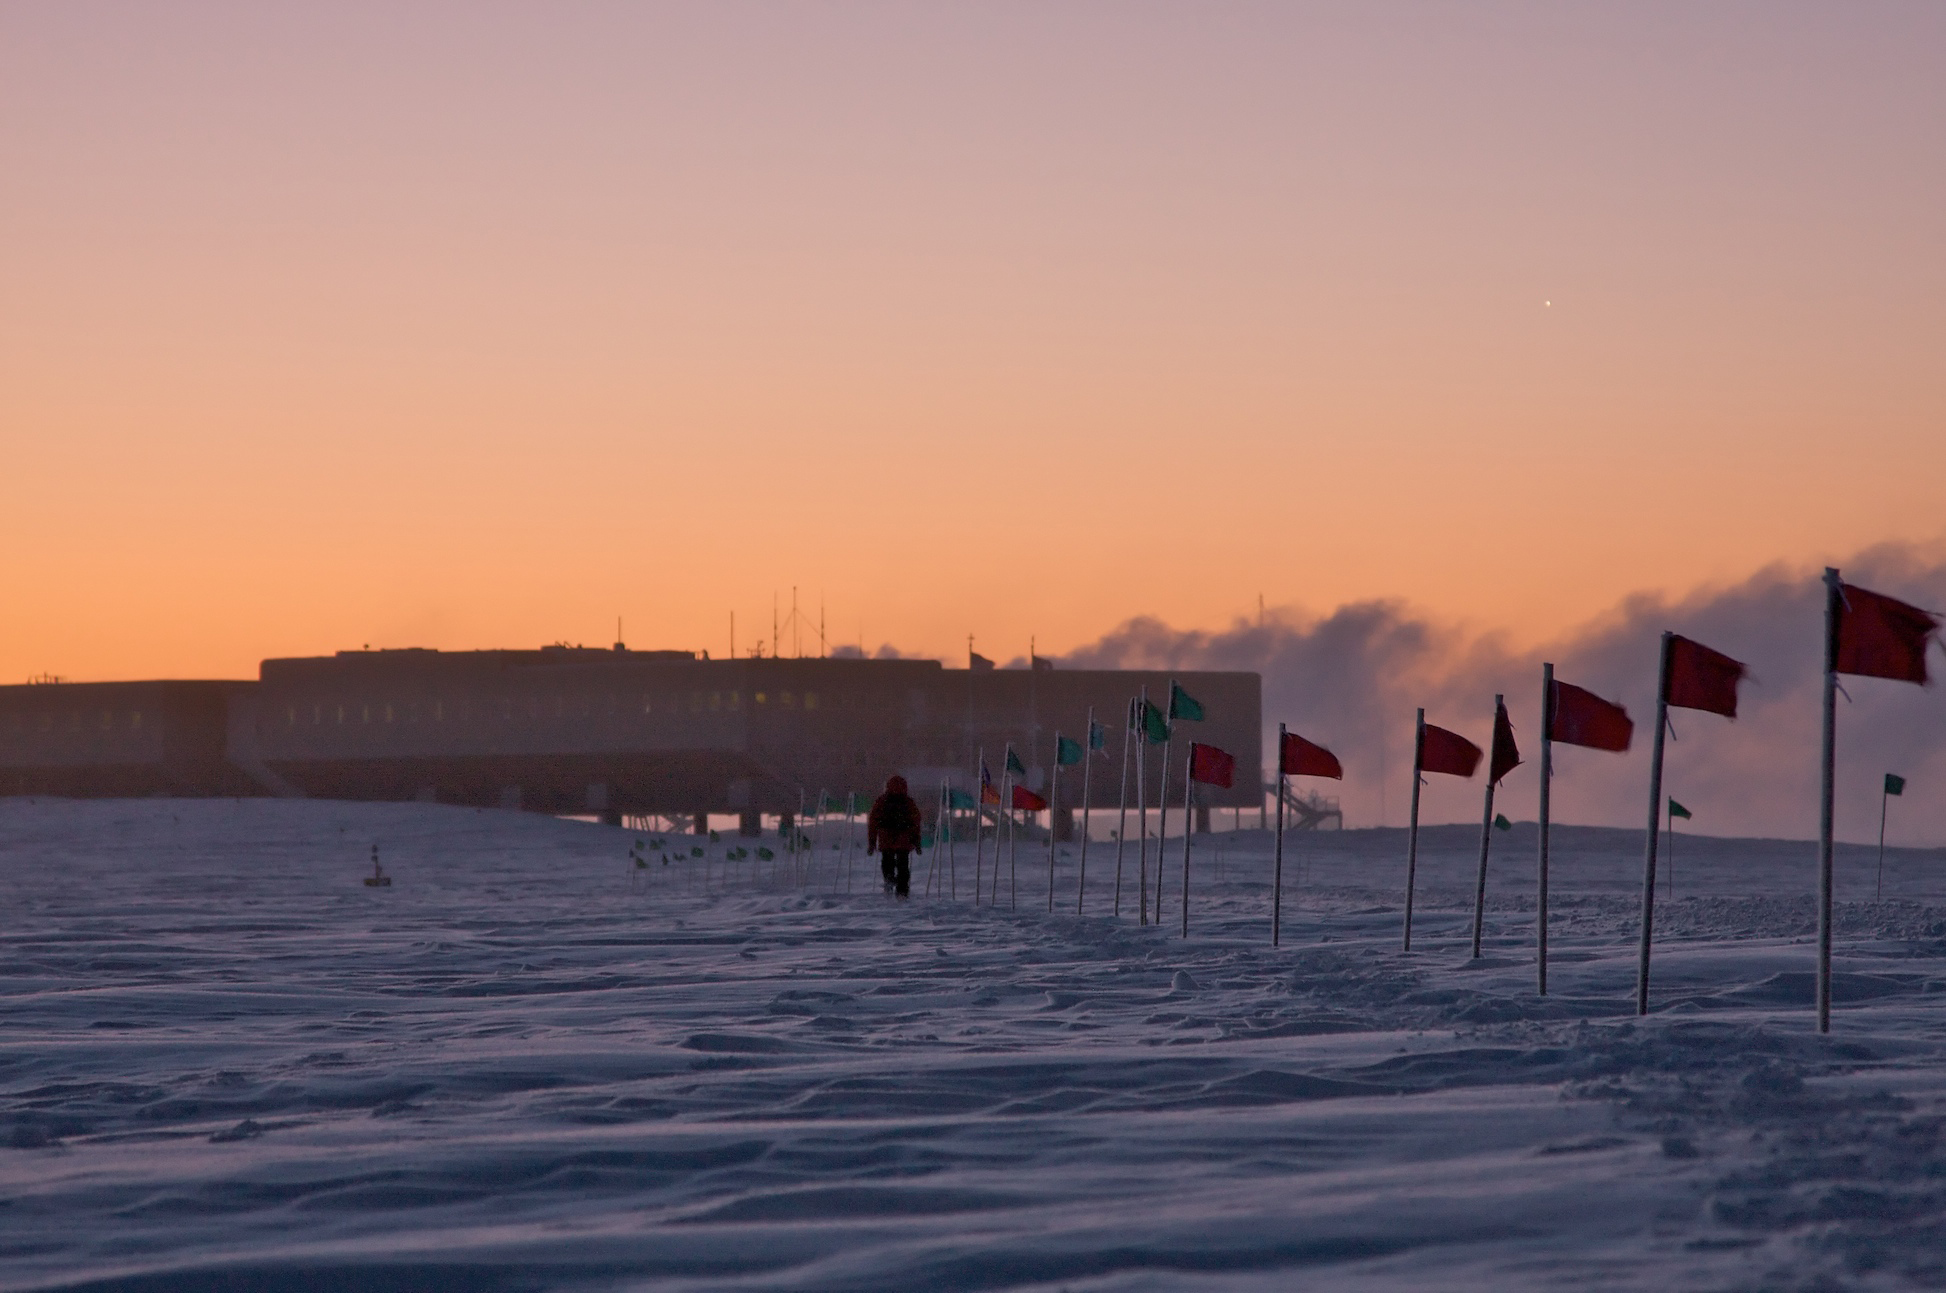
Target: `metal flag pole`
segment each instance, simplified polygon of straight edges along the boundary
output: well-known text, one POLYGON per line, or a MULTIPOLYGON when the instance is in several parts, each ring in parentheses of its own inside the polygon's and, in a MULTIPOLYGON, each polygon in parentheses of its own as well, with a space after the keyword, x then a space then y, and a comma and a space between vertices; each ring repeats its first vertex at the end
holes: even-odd
POLYGON ((975 795, 974 830, 976 845, 975 872, 973 892, 973 902, 975 906, 979 905, 982 877, 984 835, 983 824, 985 781, 984 776, 984 750, 982 745, 978 750, 975 778, 975 795))
POLYGON ((1536 922, 1538 995, 1547 995, 1547 961, 1548 903, 1552 724, 1554 716, 1554 665, 1547 661, 1543 666, 1543 687, 1540 748, 1538 819, 1537 917, 1536 922))
POLYGON ((1077 898, 1077 915, 1082 914, 1085 896, 1086 863, 1089 833, 1090 809, 1091 767, 1093 755, 1093 741, 1095 729, 1094 708, 1091 704, 1088 708, 1083 760, 1084 774, 1083 807, 1079 863, 1079 878, 1077 898))
POLYGON ((1672 667, 1673 633, 1665 630, 1661 638, 1655 729, 1651 752, 1648 821, 1645 854, 1641 927, 1638 956, 1637 1015, 1647 1015, 1656 877, 1659 821, 1661 809, 1670 671, 1672 667))
MULTIPOLYGON (((1131 735, 1133 728, 1133 722, 1125 722, 1120 774, 1120 790, 1118 816, 1113 915, 1119 919, 1123 872, 1123 862, 1125 842, 1131 735)), ((1130 701, 1130 715, 1134 713, 1134 702, 1130 701)))
POLYGON ((1055 756, 1049 779, 1048 814, 1048 885, 1047 912, 1052 913, 1054 904, 1055 854, 1055 814, 1058 810, 1058 777, 1062 735, 1058 727, 1055 732, 1055 756))
POLYGON ((1148 703, 1146 697, 1146 685, 1140 687, 1138 717, 1139 731, 1136 743, 1137 771, 1138 823, 1139 924, 1145 926, 1149 923, 1149 913, 1146 861, 1147 845, 1146 758, 1148 703))
MULTIPOLYGON (((1482 955, 1484 898, 1493 819, 1495 784, 1490 753, 1484 801, 1482 833, 1476 885, 1476 901, 1472 933, 1472 958, 1479 959, 1482 955)), ((1497 730, 1499 712, 1505 696, 1497 694, 1495 698, 1495 722, 1497 730)))
POLYGON ((1412 775, 1408 837, 1408 868, 1406 882, 1403 951, 1411 951, 1411 934, 1416 873, 1416 862, 1425 724, 1425 711, 1422 707, 1417 709, 1412 775))
POLYGON ((1819 1033, 1830 1032, 1834 809, 1835 765, 1835 708, 1839 635, 1843 603, 1842 586, 1837 568, 1826 568, 1823 576, 1826 589, 1824 672, 1822 699, 1821 778, 1819 859, 1818 960, 1816 999, 1819 1033))
POLYGON ((940 833, 945 824, 946 788, 942 783, 934 826, 932 843, 933 847, 932 855, 928 860, 926 880, 923 890, 923 896, 931 898, 941 837, 940 833))
POLYGON ((1166 844, 1167 777, 1169 769, 1169 758, 1173 737, 1175 698, 1178 682, 1173 676, 1170 681, 1169 703, 1160 763, 1158 794, 1158 830, 1157 841, 1158 865, 1154 898, 1154 923, 1160 926, 1163 901, 1163 860, 1166 844))
POLYGON ((1667 811, 1667 830, 1669 889, 1669 897, 1672 902, 1676 898, 1674 869, 1675 855, 1673 801, 1669 801, 1667 811))
POLYGON ((956 836, 952 824, 952 792, 949 781, 946 790, 947 807, 946 828, 947 850, 947 883, 951 900, 956 901, 957 897, 956 884, 956 836))
POLYGON ((1186 939, 1189 919, 1189 890, 1191 842, 1193 834, 1191 828, 1191 798, 1194 782, 1190 773, 1193 766, 1195 743, 1192 741, 1185 767, 1185 796, 1183 822, 1184 832, 1183 865, 1181 899, 1182 911, 1181 936, 1186 939))
POLYGON ((1277 804, 1273 893, 1273 946, 1279 945, 1281 933, 1281 882, 1283 862, 1285 809, 1285 771, 1283 754, 1287 724, 1280 723, 1279 727, 1276 759, 1277 763, 1275 786, 1277 804))

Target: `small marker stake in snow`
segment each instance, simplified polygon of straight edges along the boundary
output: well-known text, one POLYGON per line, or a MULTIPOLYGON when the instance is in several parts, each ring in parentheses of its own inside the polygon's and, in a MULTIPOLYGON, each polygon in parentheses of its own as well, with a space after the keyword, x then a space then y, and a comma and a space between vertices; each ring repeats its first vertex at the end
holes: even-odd
POLYGON ((373 868, 373 875, 364 878, 363 884, 368 887, 391 887, 393 878, 383 872, 379 859, 379 850, 377 844, 372 844, 371 857, 373 868))

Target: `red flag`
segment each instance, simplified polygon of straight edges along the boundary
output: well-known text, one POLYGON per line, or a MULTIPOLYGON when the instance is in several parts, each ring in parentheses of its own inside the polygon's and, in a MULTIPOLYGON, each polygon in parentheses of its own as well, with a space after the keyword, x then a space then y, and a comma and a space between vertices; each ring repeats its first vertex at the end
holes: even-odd
POLYGON ((1212 745, 1193 742, 1190 749, 1189 773, 1191 780, 1224 788, 1232 787, 1235 771, 1235 757, 1212 745))
POLYGON ((1480 748, 1465 738, 1446 729, 1427 724, 1424 729, 1419 755, 1419 767, 1424 772, 1433 772, 1470 779, 1476 770, 1482 755, 1480 748))
POLYGON ((1521 763, 1508 713, 1502 700, 1496 706, 1489 773, 1490 782, 1496 783, 1521 763))
POLYGON ((1549 735, 1551 741, 1613 752, 1625 752, 1631 743, 1633 724, 1623 707, 1603 699, 1580 687, 1557 680, 1553 683, 1552 714, 1549 735))
POLYGON ((1012 807, 1017 810, 1036 812, 1044 810, 1049 806, 1047 800, 1024 787, 1016 785, 1012 789, 1012 807))
POLYGON ((1739 681, 1748 673, 1744 665, 1728 656, 1679 635, 1670 635, 1668 674, 1664 680, 1664 700, 1672 707, 1695 709, 1735 718, 1737 709, 1739 681))
POLYGON ((1841 584, 1836 672, 1920 683, 1927 683, 1927 645, 1941 623, 1934 615, 1901 601, 1848 584, 1841 584))
POLYGON ((1285 732, 1280 756, 1280 771, 1286 775, 1306 775, 1342 779, 1343 771, 1340 762, 1332 752, 1293 733, 1285 732))

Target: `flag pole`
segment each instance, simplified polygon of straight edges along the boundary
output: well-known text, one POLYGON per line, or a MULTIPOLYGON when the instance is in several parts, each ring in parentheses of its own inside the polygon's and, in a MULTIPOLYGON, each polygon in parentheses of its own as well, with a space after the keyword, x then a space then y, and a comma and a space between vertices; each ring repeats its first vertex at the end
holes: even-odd
POLYGON ((1087 712, 1087 728, 1084 743, 1084 780, 1082 829, 1080 847, 1078 892, 1077 897, 1077 916, 1082 915, 1085 899, 1086 860, 1090 821, 1091 764, 1093 755, 1094 719, 1094 707, 1090 705, 1087 712))
POLYGON ((1139 838, 1138 845, 1139 898, 1139 924, 1145 926, 1149 923, 1146 860, 1147 844, 1146 759, 1148 703, 1146 697, 1146 684, 1140 688, 1138 716, 1141 730, 1136 744, 1137 760, 1137 785, 1139 838))
POLYGON ((1008 840, 1009 860, 1010 910, 1017 909, 1018 888, 1017 855, 1017 815, 1011 804, 1010 795, 1008 809, 1008 840))
POLYGON ((1055 758, 1050 772, 1047 814, 1049 877, 1048 902, 1047 908, 1050 913, 1054 910, 1054 889, 1056 854, 1056 814, 1059 810, 1058 781, 1060 762, 1060 750, 1061 732, 1056 728, 1055 758))
POLYGON ((1554 714, 1554 665, 1546 661, 1543 665, 1543 688, 1540 751, 1538 819, 1537 926, 1537 973, 1538 995, 1547 995, 1547 960, 1551 766, 1551 732, 1554 714))
POLYGON ((1127 794, 1129 777, 1130 738, 1133 728, 1131 723, 1125 722, 1123 747, 1120 772, 1120 792, 1118 814, 1116 860, 1113 915, 1119 919, 1126 829, 1127 794))
POLYGON ((1676 896, 1674 876, 1674 862, 1675 858, 1673 801, 1668 805, 1667 816, 1668 858, 1669 887, 1670 891, 1669 897, 1672 903, 1676 896))
POLYGON ((928 861, 926 881, 922 895, 930 899, 936 874, 941 832, 945 828, 948 799, 946 786, 942 782, 932 840, 933 852, 928 861))
POLYGON ((974 828, 976 847, 973 905, 978 906, 982 882, 984 837, 983 824, 985 780, 984 747, 979 746, 975 774, 975 799, 974 828))
POLYGON ((1842 590, 1838 569, 1826 568, 1823 578, 1826 586, 1825 663, 1822 698, 1822 712, 1818 938, 1818 963, 1816 998, 1819 1033, 1828 1033, 1830 1028, 1835 762, 1835 707, 1842 590))
POLYGON ((1277 806, 1273 898, 1273 946, 1279 946, 1281 933, 1281 883, 1284 843, 1284 804, 1285 772, 1283 756, 1287 724, 1280 723, 1278 731, 1276 788, 1277 806))
POLYGON ((1173 737, 1175 698, 1178 682, 1173 676, 1170 681, 1169 704, 1166 714, 1165 733, 1160 763, 1158 795, 1158 867, 1155 890, 1154 923, 1160 925, 1163 901, 1163 860, 1166 844, 1167 774, 1169 770, 1169 758, 1173 737))
POLYGON ((1425 710, 1421 706, 1416 713, 1408 837, 1408 871, 1406 881, 1403 951, 1410 953, 1414 894, 1416 875, 1416 863, 1425 725, 1425 710))
POLYGON ((1661 641, 1655 726, 1651 756, 1648 823, 1645 852, 1641 928, 1638 953, 1637 1015, 1648 1014, 1650 964, 1656 877, 1659 818, 1662 806, 1662 783, 1666 740, 1669 684, 1673 657, 1672 652, 1673 632, 1664 631, 1661 641))
MULTIPOLYGON (((1007 840, 1011 844, 1013 819, 1010 805, 1011 777, 1010 762, 1004 760, 998 810, 1000 815, 996 819, 996 862, 989 893, 988 906, 997 906, 997 895, 999 875, 1001 867, 1001 852, 1002 844, 1000 824, 1003 819, 1006 825, 1007 840)), ((1005 748, 1011 755, 1011 744, 1005 748)))
MULTIPOLYGON (((1193 763, 1195 744, 1192 741, 1186 763, 1185 772, 1184 835, 1182 888, 1181 895, 1182 913, 1181 936, 1186 940, 1189 920, 1189 888, 1191 843, 1193 832, 1191 828, 1191 798, 1194 782, 1190 774, 1193 763)), ((1160 878, 1158 878, 1158 891, 1160 891, 1160 878)))
POLYGON ((949 781, 946 791, 947 811, 946 841, 947 845, 947 878, 951 900, 956 901, 956 836, 952 827, 951 818, 953 806, 952 801, 952 792, 949 781))
POLYGON ((1878 848, 1877 879, 1875 901, 1882 901, 1882 889, 1884 848, 1889 792, 1882 782, 1881 809, 1881 823, 1878 848))
MULTIPOLYGON (((1472 933, 1472 958, 1479 959, 1482 954, 1484 899, 1491 834, 1493 826, 1493 808, 1495 788, 1490 754, 1487 783, 1485 791, 1481 843, 1476 885, 1476 902, 1472 933)), ((1504 701, 1504 696, 1497 694, 1495 698, 1495 722, 1497 727, 1499 711, 1504 701)))

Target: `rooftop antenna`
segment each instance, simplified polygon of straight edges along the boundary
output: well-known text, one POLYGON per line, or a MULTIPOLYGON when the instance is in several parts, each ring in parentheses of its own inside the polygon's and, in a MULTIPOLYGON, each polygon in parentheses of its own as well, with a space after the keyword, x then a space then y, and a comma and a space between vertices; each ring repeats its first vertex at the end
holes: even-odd
POLYGON ((801 622, 798 611, 798 587, 793 585, 793 607, 791 619, 793 626, 794 658, 802 658, 801 647, 801 622))
POLYGON ((778 648, 779 638, 778 603, 778 594, 774 589, 773 594, 773 634, 771 655, 774 660, 779 654, 778 648))
POLYGON ((623 618, 618 614, 617 621, 617 628, 615 644, 616 651, 626 651, 623 629, 623 618))
POLYGON ((733 609, 729 613, 729 659, 735 659, 735 615, 733 609))
POLYGON ((827 645, 825 633, 825 600, 823 591, 821 589, 820 600, 819 641, 819 658, 825 658, 827 651, 827 645))

